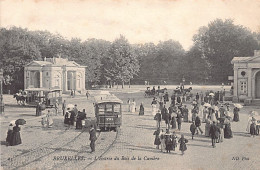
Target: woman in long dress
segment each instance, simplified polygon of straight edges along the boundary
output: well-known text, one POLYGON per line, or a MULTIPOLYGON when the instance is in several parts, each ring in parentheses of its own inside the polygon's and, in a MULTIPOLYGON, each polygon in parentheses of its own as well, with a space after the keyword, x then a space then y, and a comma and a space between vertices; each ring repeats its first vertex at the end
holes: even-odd
POLYGON ((248 122, 246 130, 249 134, 250 132, 250 127, 252 123, 252 118, 254 117, 250 116, 249 115, 248 122))
POLYGON ((206 119, 205 122, 206 122, 205 127, 205 136, 208 137, 209 137, 209 133, 211 125, 211 121, 208 119, 206 119))
POLYGON ((234 114, 233 121, 238 122, 239 120, 239 115, 238 111, 239 113, 239 108, 235 107, 233 111, 234 114))
POLYGON ((159 145, 161 144, 160 137, 160 129, 159 128, 152 134, 155 135, 154 145, 156 145, 156 149, 159 149, 159 145))
POLYGON ((131 104, 131 113, 135 113, 136 109, 136 103, 134 98, 131 104))
POLYGON ((48 109, 48 114, 46 115, 47 123, 47 127, 50 127, 48 128, 52 127, 53 123, 52 115, 51 114, 49 110, 48 109))
POLYGON ((161 146, 161 152, 165 152, 166 151, 165 138, 165 134, 164 134, 162 129, 160 134, 161 146))
POLYGON ((155 116, 157 112, 157 102, 155 98, 154 98, 151 104, 152 106, 152 115, 155 116))
POLYGON ((175 112, 173 112, 172 115, 171 123, 172 129, 176 129, 176 116, 177 116, 175 112))
POLYGON ((19 126, 18 125, 17 123, 16 126, 13 127, 13 131, 11 143, 12 146, 18 145, 22 143, 20 134, 20 130, 21 130, 19 126))
POLYGON ((14 123, 12 122, 10 122, 7 133, 6 141, 6 145, 9 146, 13 146, 11 145, 12 143, 13 129, 13 127, 14 123))
POLYGON ((231 127, 231 125, 229 121, 225 126, 224 133, 224 138, 228 138, 228 139, 233 137, 231 127))
POLYGON ((187 149, 186 143, 188 143, 188 140, 184 138, 184 136, 182 133, 181 137, 178 142, 180 143, 180 145, 179 149, 182 153, 182 155, 184 155, 184 151, 188 150, 187 149))
POLYGON ((139 115, 144 115, 144 108, 143 103, 141 103, 139 111, 139 115))

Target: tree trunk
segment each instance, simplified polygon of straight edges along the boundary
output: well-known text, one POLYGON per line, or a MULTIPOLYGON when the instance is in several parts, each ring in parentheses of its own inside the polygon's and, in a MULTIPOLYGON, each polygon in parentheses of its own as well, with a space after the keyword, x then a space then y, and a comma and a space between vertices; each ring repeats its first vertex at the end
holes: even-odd
POLYGON ((122 81, 122 90, 124 87, 124 81, 122 81))

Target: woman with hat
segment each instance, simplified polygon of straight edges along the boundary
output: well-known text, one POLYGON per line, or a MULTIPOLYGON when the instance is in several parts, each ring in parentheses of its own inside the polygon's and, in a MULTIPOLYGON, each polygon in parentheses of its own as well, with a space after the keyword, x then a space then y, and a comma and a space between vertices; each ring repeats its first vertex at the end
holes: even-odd
POLYGON ((160 128, 156 128, 158 129, 152 134, 155 135, 154 145, 156 145, 156 148, 159 149, 159 145, 161 144, 160 137, 160 128))
POLYGON ((235 107, 233 110, 234 115, 233 120, 233 121, 238 122, 239 120, 239 115, 238 111, 239 113, 239 108, 235 107))
POLYGON ((22 143, 20 134, 20 130, 21 130, 18 124, 16 122, 16 126, 13 127, 13 132, 11 140, 11 146, 13 146, 18 145, 22 143))
POLYGON ((255 137, 256 133, 256 120, 253 116, 252 119, 252 124, 250 126, 250 132, 251 136, 255 137))
POLYGON ((15 121, 11 121, 8 127, 7 135, 6 140, 6 145, 9 146, 13 146, 11 145, 12 143, 13 129, 14 124, 15 126, 15 121))
POLYGON ((182 155, 184 155, 184 151, 188 150, 187 149, 186 143, 188 143, 188 141, 185 137, 184 139, 184 135, 182 133, 181 137, 178 142, 180 143, 180 145, 179 149, 182 153, 182 155))

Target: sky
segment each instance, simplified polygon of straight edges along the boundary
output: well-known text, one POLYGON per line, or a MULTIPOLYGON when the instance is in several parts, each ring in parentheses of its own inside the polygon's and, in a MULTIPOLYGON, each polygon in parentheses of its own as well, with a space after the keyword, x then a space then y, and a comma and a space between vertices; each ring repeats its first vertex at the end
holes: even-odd
POLYGON ((152 42, 156 44, 160 41, 165 41, 171 39, 179 41, 186 50, 190 48, 193 44, 192 39, 193 35, 197 33, 198 29, 202 26, 207 26, 207 24, 217 18, 224 19, 234 19, 234 23, 248 27, 251 31, 260 32, 260 0, 0 0, 0 26, 7 28, 14 26, 25 28, 29 30, 46 30, 51 32, 60 34, 68 39, 75 37, 85 40, 92 38, 108 40, 112 42, 122 34, 128 39, 131 44, 152 42))

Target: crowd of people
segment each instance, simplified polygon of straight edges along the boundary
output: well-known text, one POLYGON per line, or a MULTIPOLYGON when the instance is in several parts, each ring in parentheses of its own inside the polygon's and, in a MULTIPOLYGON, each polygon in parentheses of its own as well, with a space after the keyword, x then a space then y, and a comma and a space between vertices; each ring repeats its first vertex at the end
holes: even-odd
MULTIPOLYGON (((187 149, 186 144, 189 141, 183 137, 182 130, 182 122, 192 123, 190 125, 191 138, 194 139, 195 135, 201 134, 211 138, 213 148, 216 148, 216 143, 220 143, 224 141, 224 139, 229 139, 233 137, 231 126, 231 122, 239 122, 239 113, 241 106, 234 105, 233 114, 233 118, 231 115, 230 104, 224 102, 225 91, 219 91, 217 92, 209 91, 198 93, 189 101, 181 94, 177 94, 175 91, 170 98, 167 92, 158 100, 154 97, 151 104, 152 108, 152 113, 156 122, 156 130, 153 134, 155 135, 154 145, 163 152, 170 152, 172 149, 174 152, 178 142, 180 143, 179 151, 180 149, 183 153, 187 149), (161 125, 164 121, 166 127, 165 132, 161 125), (175 132, 180 132, 181 136, 179 140, 175 132), (170 106, 167 109, 166 105, 168 101, 170 106), (188 101, 192 104, 187 104, 188 101), (159 109, 156 109, 158 105, 159 109)), ((247 131, 253 136, 259 134, 259 129, 256 125, 256 120, 253 116, 249 116, 248 125, 247 131)))

